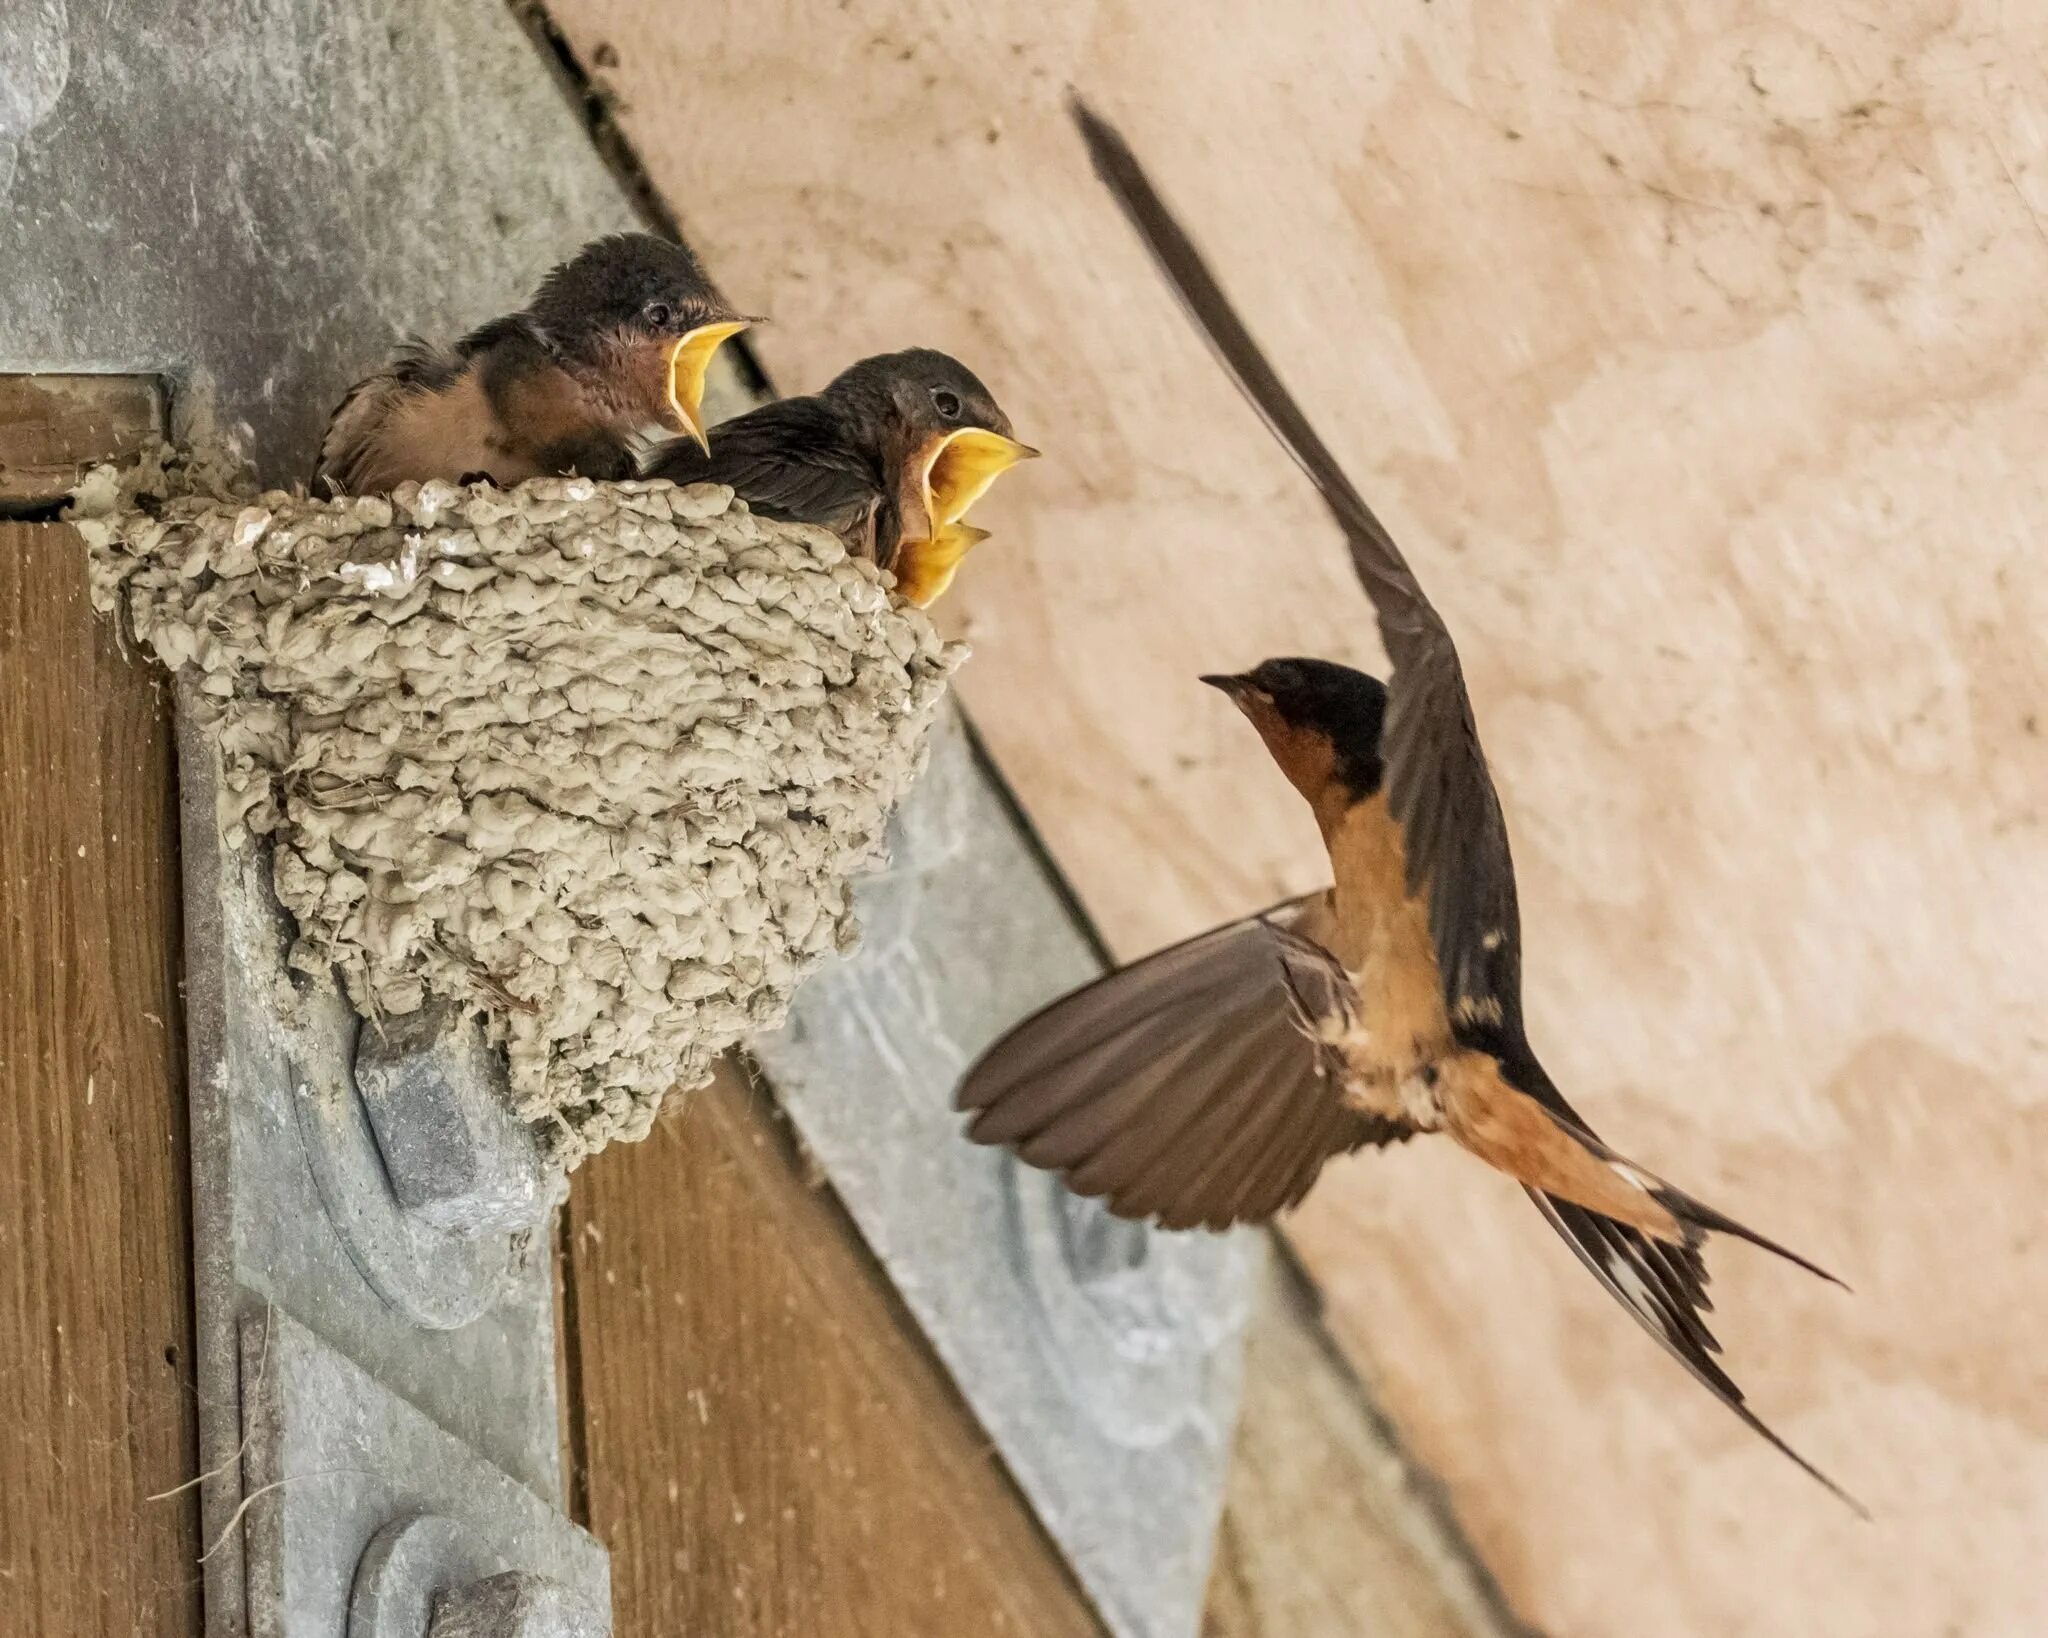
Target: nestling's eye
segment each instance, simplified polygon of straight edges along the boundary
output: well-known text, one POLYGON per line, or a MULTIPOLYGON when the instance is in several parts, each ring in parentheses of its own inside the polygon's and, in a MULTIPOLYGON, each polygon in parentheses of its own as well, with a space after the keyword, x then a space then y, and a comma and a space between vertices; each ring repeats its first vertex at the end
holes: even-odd
POLYGON ((643 310, 643 318, 649 327, 659 330, 669 326, 674 316, 674 311, 670 304, 659 299, 648 303, 643 310))
POLYGON ((944 419, 949 421, 956 420, 962 412, 961 399, 949 389, 937 388, 932 391, 932 400, 937 413, 944 419))

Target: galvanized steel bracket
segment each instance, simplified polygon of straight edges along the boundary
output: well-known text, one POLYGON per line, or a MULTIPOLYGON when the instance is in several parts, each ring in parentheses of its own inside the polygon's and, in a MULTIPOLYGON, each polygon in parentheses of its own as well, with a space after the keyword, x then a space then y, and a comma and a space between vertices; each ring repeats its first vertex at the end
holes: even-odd
MULTIPOLYGON (((510 1570, 540 1575, 576 1594, 568 1603, 545 1590, 512 1600, 525 1631, 599 1638, 610 1626, 604 1549, 563 1516, 551 1248, 562 1183, 509 1112, 495 1063, 471 1028, 441 1014, 365 1025, 334 990, 286 970, 290 931, 269 890, 266 854, 225 849, 216 819, 217 763, 198 702, 181 688, 179 733, 201 1428, 208 1638, 358 1638, 346 1596, 373 1535, 423 1515, 456 1521, 474 1549, 471 1575, 443 1562, 436 1594, 510 1570)), ((505 1586, 449 1603, 495 1608, 505 1586)), ((359 1638, 399 1638, 390 1615, 359 1638)))
POLYGON ((862 948, 813 977, 797 995, 787 1030, 754 1046, 778 1096, 1117 1638, 1191 1638, 1198 1630, 1236 1416, 1243 1339, 1262 1242, 1256 1234, 1168 1234, 1114 1218, 1052 1177, 965 1140, 951 1094, 971 1057, 1016 1019, 1100 970, 1100 964, 1028 836, 950 708, 934 729, 928 771, 898 812, 889 870, 861 886, 862 948))

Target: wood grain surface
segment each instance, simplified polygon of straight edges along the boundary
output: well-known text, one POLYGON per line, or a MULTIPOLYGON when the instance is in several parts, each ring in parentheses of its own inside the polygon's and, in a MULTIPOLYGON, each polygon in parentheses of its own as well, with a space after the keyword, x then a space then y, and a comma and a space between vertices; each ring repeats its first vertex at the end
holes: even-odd
POLYGON ((118 648, 87 602, 84 544, 58 525, 0 525, 0 968, 0 1332, 0 1633, 193 1637, 200 1631, 196 1492, 151 1501, 197 1471, 183 1046, 179 989, 180 905, 170 707, 161 677, 118 648))
POLYGON ((952 1638, 963 1634, 1098 1638, 1101 1630, 1043 1532, 833 1198, 811 1182, 766 1093, 726 1069, 711 1088, 682 1100, 643 1144, 616 1147, 577 1173, 568 1211, 566 1285, 574 1317, 572 1388, 581 1405, 578 1487, 587 1498, 588 1525, 612 1552, 616 1631, 624 1638, 690 1633, 710 1638, 952 1638))
POLYGON ((959 686, 1010 784, 1113 945, 1133 954, 1319 878, 1313 827, 1237 716, 1193 677, 1296 651, 1376 663, 1367 617, 1333 533, 1182 321, 1086 165, 1060 104, 1071 81, 1121 121, 1412 558, 1460 642, 1522 870, 1532 1031, 1552 1073, 1607 1138, 1688 1188, 1842 1271, 1851 1299, 1732 1246, 1715 1253, 1719 1328, 1760 1412, 1875 1506, 1864 1527, 1701 1395, 1597 1290, 1513 1190, 1421 1143, 1334 1169, 1291 1230, 1353 1358, 1528 1620, 1572 1638, 1884 1638, 1903 1633, 2002 1638, 2048 1627, 2048 1235, 2048 644, 2041 520, 2048 515, 2048 93, 2042 16, 2000 0, 1618 7, 1595 0, 1280 1, 1254 10, 1063 0, 1025 9, 907 0, 674 12, 649 0, 558 0, 553 10, 726 290, 773 321, 754 336, 781 389, 808 390, 858 353, 928 341, 971 362, 1045 457, 1003 479, 974 520, 994 529, 942 606, 977 642, 959 686))
POLYGON ((1427 1475, 1412 1468, 1380 1419, 1372 1413, 1351 1370, 1332 1344, 1302 1278, 1284 1257, 1270 1263, 1249 1347, 1231 1479, 1208 1592, 1202 1638, 1525 1638, 1445 1518, 1427 1475))
POLYGON ((67 492, 75 481, 78 461, 113 459, 132 453, 162 428, 165 408, 161 385, 154 376, 52 375, 0 375, 0 506, 18 506, 47 500, 67 492))

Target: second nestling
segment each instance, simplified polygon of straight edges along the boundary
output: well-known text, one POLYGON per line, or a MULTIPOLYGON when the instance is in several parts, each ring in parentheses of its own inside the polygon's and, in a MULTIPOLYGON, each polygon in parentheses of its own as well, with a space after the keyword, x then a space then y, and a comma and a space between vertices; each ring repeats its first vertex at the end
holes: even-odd
POLYGON ((958 361, 933 349, 911 349, 865 359, 845 370, 817 394, 774 401, 720 426, 707 449, 676 439, 652 454, 643 471, 681 483, 709 481, 730 484, 751 509, 769 518, 818 524, 840 535, 850 551, 894 572, 903 598, 926 607, 948 588, 960 560, 987 532, 963 523, 966 512, 1005 469, 1038 453, 1014 439, 1010 422, 983 383, 958 361))
POLYGON ((598 239, 548 274, 525 309, 483 325, 448 348, 411 342, 387 367, 353 386, 329 421, 314 477, 315 492, 362 495, 430 479, 510 485, 541 475, 726 483, 762 517, 829 528, 855 553, 892 572, 901 598, 923 608, 944 594, 966 553, 988 533, 963 521, 968 509, 1009 466, 1038 453, 1015 440, 1009 420, 977 376, 945 353, 917 348, 866 359, 848 368, 816 395, 772 402, 707 434, 700 407, 707 371, 720 345, 755 321, 736 315, 683 247, 644 233, 598 239))

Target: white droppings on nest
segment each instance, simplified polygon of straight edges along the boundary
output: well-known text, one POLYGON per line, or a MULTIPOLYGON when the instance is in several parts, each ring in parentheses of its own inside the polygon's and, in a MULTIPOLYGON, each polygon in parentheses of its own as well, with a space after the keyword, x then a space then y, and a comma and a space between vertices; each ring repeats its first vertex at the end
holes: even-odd
POLYGON ((961 648, 943 644, 921 612, 892 603, 879 574, 824 531, 755 519, 722 487, 538 479, 510 492, 435 483, 337 503, 206 491, 209 480, 160 461, 145 481, 170 498, 136 509, 136 481, 100 472, 81 490, 78 523, 94 546, 94 602, 116 609, 169 667, 192 666, 217 713, 223 828, 231 844, 270 838, 277 895, 299 927, 290 962, 308 973, 336 972, 364 1016, 410 1012, 436 996, 479 1010, 506 1053, 514 1102, 570 1164, 614 1139, 643 1136, 668 1091, 702 1083, 716 1055, 782 1020, 795 984, 825 956, 852 943, 851 879, 882 862, 885 821, 922 766, 925 735, 961 648))

